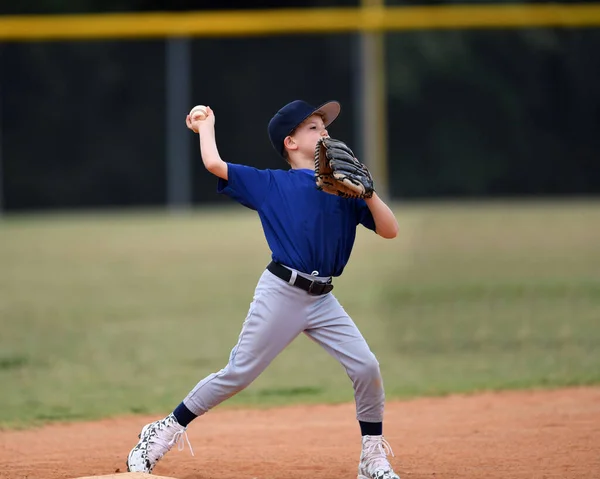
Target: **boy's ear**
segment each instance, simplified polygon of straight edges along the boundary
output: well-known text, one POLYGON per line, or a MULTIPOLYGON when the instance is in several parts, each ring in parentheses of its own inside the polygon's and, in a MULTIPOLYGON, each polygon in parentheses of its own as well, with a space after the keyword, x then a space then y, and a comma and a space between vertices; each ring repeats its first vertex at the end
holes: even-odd
POLYGON ((290 150, 294 150, 297 149, 297 145, 291 136, 287 136, 284 140, 284 147, 285 147, 290 150))

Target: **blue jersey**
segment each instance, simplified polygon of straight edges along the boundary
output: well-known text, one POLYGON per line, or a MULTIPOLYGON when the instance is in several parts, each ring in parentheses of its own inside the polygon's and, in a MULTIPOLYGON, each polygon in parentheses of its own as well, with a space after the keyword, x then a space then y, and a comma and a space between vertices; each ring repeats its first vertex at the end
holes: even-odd
POLYGON ((262 170, 247 166, 228 163, 228 180, 219 180, 217 192, 226 194, 243 205, 258 212, 267 242, 272 253, 273 260, 305 273, 311 274, 316 271, 318 276, 340 276, 349 259, 355 240, 357 224, 361 224, 375 232, 374 220, 364 200, 358 199, 345 199, 317 190, 315 184, 314 171, 306 169, 276 170, 262 170))

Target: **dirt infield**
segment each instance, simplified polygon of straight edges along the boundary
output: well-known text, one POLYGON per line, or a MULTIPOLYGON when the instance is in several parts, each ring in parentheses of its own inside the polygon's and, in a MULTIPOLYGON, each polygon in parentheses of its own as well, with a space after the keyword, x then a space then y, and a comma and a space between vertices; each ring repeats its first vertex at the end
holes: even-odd
MULTIPOLYGON (((402 478, 503 478, 600 478, 600 388, 576 388, 552 391, 512 392, 388 402, 384 433, 397 455, 391 461, 402 478)), ((352 404, 331 406, 290 407, 266 410, 250 410, 216 409, 191 425, 188 434, 196 455, 174 449, 155 468, 155 474, 183 479, 321 479, 354 478, 360 449, 359 433, 352 404)), ((142 425, 154 417, 128 417, 97 422, 54 425, 27 431, 0 431, 0 478, 57 479, 111 474, 125 471, 124 460, 142 425)))

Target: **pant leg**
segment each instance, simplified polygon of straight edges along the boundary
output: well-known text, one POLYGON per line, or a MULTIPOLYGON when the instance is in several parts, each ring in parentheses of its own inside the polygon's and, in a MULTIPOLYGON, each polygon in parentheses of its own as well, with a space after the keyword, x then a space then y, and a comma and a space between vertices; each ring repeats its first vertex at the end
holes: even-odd
POLYGON ((183 401, 185 405, 190 411, 199 416, 245 388, 259 376, 279 353, 288 345, 305 329, 307 322, 307 293, 287 284, 266 270, 259 281, 251 304, 236 345, 231 351, 228 364, 221 370, 208 376, 199 382, 183 401))
POLYGON ((323 297, 322 301, 312 307, 309 316, 309 327, 305 332, 309 337, 322 346, 325 350, 342 364, 353 384, 356 406, 357 417, 358 421, 373 422, 381 422, 383 417, 385 397, 382 379, 378 362, 358 328, 333 295, 329 294, 323 297))

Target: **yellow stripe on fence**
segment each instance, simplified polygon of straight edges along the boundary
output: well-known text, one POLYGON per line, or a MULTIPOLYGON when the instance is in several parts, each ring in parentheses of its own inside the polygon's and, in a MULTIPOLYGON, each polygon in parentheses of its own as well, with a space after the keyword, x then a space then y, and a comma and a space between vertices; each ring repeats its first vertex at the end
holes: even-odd
POLYGON ((423 29, 477 29, 543 27, 576 28, 600 26, 600 4, 540 4, 530 5, 521 4, 517 5, 475 5, 345 8, 291 9, 170 13, 166 12, 107 14, 18 16, 0 16, 0 41, 71 40, 82 39, 135 38, 151 38, 176 36, 215 37, 321 33, 335 33, 359 31, 393 31, 423 29))

